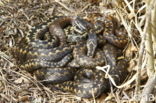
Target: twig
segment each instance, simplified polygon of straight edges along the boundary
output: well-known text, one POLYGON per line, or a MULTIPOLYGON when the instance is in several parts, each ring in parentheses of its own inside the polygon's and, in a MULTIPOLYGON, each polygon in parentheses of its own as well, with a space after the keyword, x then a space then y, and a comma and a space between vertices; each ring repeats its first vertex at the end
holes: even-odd
MULTIPOLYGON (((143 34, 141 34, 142 40, 141 42, 139 54, 138 67, 137 71, 138 75, 136 81, 136 95, 139 95, 140 93, 140 75, 142 67, 142 65, 143 59, 142 61, 144 51, 145 43, 145 38, 148 38, 146 37, 147 35, 147 34, 149 31, 150 15, 149 17, 151 9, 147 8, 149 9, 146 11, 146 21, 143 34)), ((151 46, 150 47, 150 48, 147 46, 152 45, 149 43, 146 44, 146 49, 148 49, 146 50, 151 49, 151 46)), ((147 52, 149 52, 150 53, 150 56, 154 55, 153 54, 153 50, 152 52, 151 50, 147 52), (151 52, 152 54, 152 55, 151 55, 151 52)), ((148 37, 149 40, 151 37, 148 37)), ((152 58, 154 57, 151 57, 150 58, 148 59, 152 58)), ((149 36, 151 34, 150 32, 149 36)), ((149 63, 149 60, 148 61, 149 63)))
POLYGON ((88 4, 80 10, 80 14, 82 12, 90 6, 92 5, 90 3, 88 4))
POLYGON ((148 27, 144 29, 147 29, 146 32, 147 30, 146 35, 146 43, 145 41, 146 45, 145 43, 146 47, 145 46, 146 49, 146 55, 148 60, 147 63, 148 68, 147 71, 149 76, 153 74, 154 72, 154 59, 153 50, 152 35, 152 30, 151 19, 153 18, 151 18, 153 14, 152 15, 152 10, 153 6, 152 8, 154 2, 153 1, 149 2, 149 3, 147 7, 147 11, 145 12, 147 12, 146 16, 147 22, 146 20, 147 26, 148 27))
POLYGON ((149 103, 151 101, 154 101, 154 94, 153 96, 152 92, 155 87, 156 83, 156 76, 154 75, 155 76, 150 76, 145 86, 141 96, 142 97, 140 103, 149 103), (146 98, 145 99, 145 97, 146 97, 146 98), (150 100, 150 99, 151 99, 152 100, 150 100))
POLYGON ((155 3, 156 5, 156 2, 154 2, 155 0, 152 1, 148 1, 147 3, 146 16, 146 23, 147 27, 147 29, 145 25, 145 28, 144 28, 146 32, 145 31, 146 35, 146 55, 148 60, 147 61, 147 65, 148 69, 147 69, 149 77, 148 81, 145 86, 143 90, 143 92, 141 98, 141 102, 139 103, 148 103, 150 102, 149 98, 151 98, 152 93, 154 86, 155 88, 156 82, 156 77, 154 71, 155 73, 154 66, 154 58, 153 49, 152 36, 153 32, 152 34, 152 24, 151 26, 152 15, 155 15, 155 11, 156 7, 153 8, 155 9, 152 9, 154 5, 155 3), (151 11, 155 10, 154 11, 154 12, 151 11), (143 97, 147 96, 146 97, 146 98, 143 97))
POLYGON ((63 7, 67 10, 72 13, 73 11, 74 13, 74 10, 68 7, 64 4, 59 1, 60 0, 56 0, 54 1, 63 7))
MULTIPOLYGON (((136 83, 136 87, 135 94, 138 95, 140 94, 140 78, 142 66, 143 59, 142 61, 142 57, 143 58, 145 43, 144 45, 145 41, 145 36, 146 38, 145 32, 142 32, 141 36, 142 38, 140 46, 139 55, 137 67, 137 74, 136 83)), ((147 27, 147 25, 144 26, 147 27)))
POLYGON ((128 7, 131 12, 131 13, 135 14, 134 11, 134 10, 128 1, 129 0, 124 0, 124 1, 128 7))
POLYGON ((0 51, 0 57, 7 61, 9 63, 10 63, 11 66, 15 65, 10 61, 10 57, 3 52, 0 51))

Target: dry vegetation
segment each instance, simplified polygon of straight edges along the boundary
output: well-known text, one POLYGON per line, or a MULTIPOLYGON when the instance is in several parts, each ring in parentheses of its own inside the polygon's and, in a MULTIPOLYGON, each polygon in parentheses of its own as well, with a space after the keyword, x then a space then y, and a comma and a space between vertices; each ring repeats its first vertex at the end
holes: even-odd
MULTIPOLYGON (((134 95, 140 96, 140 93, 147 97, 148 94, 152 94, 153 89, 156 83, 155 72, 156 74, 156 68, 153 67, 156 66, 156 33, 155 29, 156 25, 156 0, 92 0, 10 0, 12 1, 4 0, 0 0, 0 103, 14 103, 18 102, 49 103, 102 103, 106 102, 111 103, 117 102, 119 103, 124 100, 128 102, 126 99, 137 102, 134 95), (126 29, 128 33, 129 38, 129 42, 125 51, 125 56, 131 59, 130 64, 129 71, 131 71, 131 74, 127 80, 123 85, 117 87, 116 92, 113 91, 107 94, 108 95, 104 94, 97 99, 90 99, 92 100, 83 99, 67 93, 56 92, 52 91, 48 88, 37 82, 35 78, 25 71, 24 71, 17 67, 15 61, 11 57, 9 51, 11 47, 15 44, 18 39, 24 36, 29 27, 40 23, 47 19, 52 15, 80 16, 89 17, 93 17, 99 15, 99 14, 103 16, 108 15, 112 15, 116 16, 126 29)), ((138 98, 143 103, 145 103, 145 98, 138 98)))

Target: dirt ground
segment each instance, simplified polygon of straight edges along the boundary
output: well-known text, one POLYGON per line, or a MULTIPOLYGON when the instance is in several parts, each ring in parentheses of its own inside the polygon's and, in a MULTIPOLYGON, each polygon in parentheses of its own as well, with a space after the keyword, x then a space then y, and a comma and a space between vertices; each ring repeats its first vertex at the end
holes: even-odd
MULTIPOLYGON (((142 40, 144 39, 142 35, 145 31, 147 17, 146 16, 147 12, 145 12, 147 7, 146 3, 139 0, 77 0, 14 0, 10 1, 0 0, 0 103, 53 103, 114 103, 118 102, 119 103, 123 102, 126 103, 130 101, 136 102, 138 98, 134 95, 141 91, 137 90, 140 89, 142 90, 147 80, 146 65, 148 61, 147 56, 145 50, 142 50, 142 40), (16 61, 12 57, 9 51, 21 37, 23 37, 30 27, 41 23, 51 17, 53 15, 76 16, 81 16, 85 18, 95 18, 99 16, 112 15, 117 18, 119 22, 125 27, 128 33, 129 38, 129 42, 127 46, 124 51, 126 57, 130 58, 129 66, 127 69, 131 72, 125 83, 119 87, 106 94, 102 94, 99 98, 85 99, 75 96, 70 93, 66 93, 55 91, 51 91, 50 88, 46 87, 37 81, 36 78, 29 73, 21 69, 16 66, 16 61), (144 69, 139 70, 140 67, 144 69), (140 76, 138 78, 138 72, 140 76)), ((141 99, 139 96, 139 100, 141 99)))

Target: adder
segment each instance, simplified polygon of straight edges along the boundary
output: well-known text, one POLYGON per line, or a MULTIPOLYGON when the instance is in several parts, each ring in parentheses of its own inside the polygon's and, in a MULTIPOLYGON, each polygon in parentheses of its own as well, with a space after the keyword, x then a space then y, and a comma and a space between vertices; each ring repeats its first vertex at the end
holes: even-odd
POLYGON ((111 18, 107 18, 104 22, 100 24, 102 28, 100 32, 95 32, 99 29, 96 29, 96 25, 90 23, 82 19, 70 17, 53 17, 47 22, 32 28, 20 42, 16 44, 16 45, 12 50, 13 57, 16 59, 19 64, 19 67, 35 74, 39 80, 40 80, 44 83, 49 84, 53 84, 53 88, 68 91, 74 92, 78 96, 86 98, 90 98, 94 95, 96 97, 100 95, 109 86, 108 79, 104 78, 105 77, 103 72, 94 68, 97 66, 102 66, 105 64, 106 60, 112 67, 109 73, 112 75, 117 82, 117 84, 123 82, 123 78, 120 76, 126 77, 128 72, 125 68, 128 66, 127 61, 122 60, 120 61, 117 60, 117 48, 122 48, 128 41, 124 39, 125 35, 124 36, 116 30, 114 32, 114 25, 111 18), (87 40, 85 39, 75 44, 71 43, 71 45, 67 39, 67 33, 66 35, 64 29, 70 25, 76 25, 80 31, 85 31, 81 34, 87 34, 87 40), (104 44, 103 49, 98 48, 99 43, 104 42, 101 39, 101 37, 107 40, 105 46, 104 44), (97 34, 103 32, 102 36, 97 34), (80 24, 74 24, 78 21, 80 24), (82 23, 83 24, 80 28, 79 26, 82 23), (92 26, 95 26, 93 30, 92 26), (87 88, 84 86, 88 85, 87 88), (73 65, 68 65, 72 63, 73 65), (76 63, 77 66, 74 65, 76 63))

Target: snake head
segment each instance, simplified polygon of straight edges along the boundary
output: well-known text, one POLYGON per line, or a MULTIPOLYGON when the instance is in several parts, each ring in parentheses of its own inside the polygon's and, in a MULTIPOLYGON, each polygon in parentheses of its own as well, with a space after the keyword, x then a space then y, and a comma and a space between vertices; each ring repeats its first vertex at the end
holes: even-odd
POLYGON ((78 17, 77 17, 73 20, 72 25, 75 26, 76 30, 84 31, 88 31, 89 29, 93 27, 93 24, 86 20, 82 18, 78 17))
POLYGON ((89 33, 88 35, 87 46, 88 51, 87 52, 87 56, 92 57, 94 56, 97 45, 97 35, 93 33, 89 33))
POLYGON ((77 82, 84 83, 90 83, 94 81, 95 81, 96 77, 96 76, 93 69, 82 68, 80 69, 82 70, 77 72, 78 76, 77 74, 74 78, 74 80, 77 80, 77 82))
POLYGON ((105 25, 103 21, 99 20, 97 20, 94 25, 94 32, 96 32, 96 34, 101 33, 104 29, 105 25))

